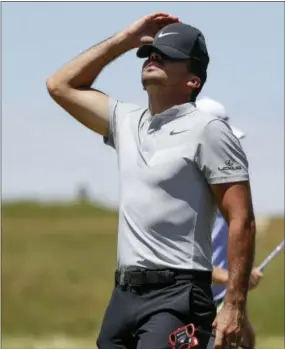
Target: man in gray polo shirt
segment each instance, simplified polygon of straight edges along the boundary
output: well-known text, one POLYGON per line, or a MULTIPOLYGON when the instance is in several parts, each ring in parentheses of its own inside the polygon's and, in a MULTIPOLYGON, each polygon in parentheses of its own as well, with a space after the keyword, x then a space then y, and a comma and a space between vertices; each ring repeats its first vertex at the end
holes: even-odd
MULTIPOLYGON (((209 339, 204 333, 211 330, 213 324, 216 330, 215 349, 227 346, 238 347, 247 294, 249 276, 253 259, 255 230, 250 190, 247 159, 238 141, 227 124, 196 109, 194 102, 206 80, 209 59, 204 36, 198 29, 181 23, 177 17, 162 13, 155 13, 140 19, 125 30, 88 50, 70 62, 48 79, 47 86, 50 94, 56 102, 79 121, 92 130, 104 136, 104 141, 115 149, 118 156, 120 179, 120 197, 118 239, 118 256, 115 287, 103 321, 97 345, 101 349, 121 348, 156 349, 169 348, 168 335, 177 328, 192 322, 199 328, 196 334, 200 343, 199 348, 205 348, 209 339), (139 48, 136 56, 146 59, 142 71, 142 84, 149 97, 148 109, 115 100, 99 91, 91 89, 91 85, 105 66, 119 56, 133 48, 139 48), (211 291, 211 232, 218 205, 229 225, 229 280, 224 306, 215 319, 216 313, 211 291)), ((177 348, 185 342, 186 337, 179 337, 177 348)))

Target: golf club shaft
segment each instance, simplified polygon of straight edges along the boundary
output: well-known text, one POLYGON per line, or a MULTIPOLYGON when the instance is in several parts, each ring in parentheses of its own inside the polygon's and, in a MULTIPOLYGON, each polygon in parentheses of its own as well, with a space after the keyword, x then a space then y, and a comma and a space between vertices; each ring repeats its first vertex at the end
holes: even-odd
MULTIPOLYGON (((269 254, 257 268, 262 271, 265 269, 265 268, 280 251, 281 253, 282 248, 284 248, 284 240, 269 254)), ((226 293, 226 288, 222 294, 223 298, 224 297, 226 293)), ((220 308, 223 303, 220 303, 222 304, 218 307, 220 308)))
POLYGON ((264 269, 269 263, 284 247, 284 240, 270 253, 258 267, 259 270, 263 271, 264 269))

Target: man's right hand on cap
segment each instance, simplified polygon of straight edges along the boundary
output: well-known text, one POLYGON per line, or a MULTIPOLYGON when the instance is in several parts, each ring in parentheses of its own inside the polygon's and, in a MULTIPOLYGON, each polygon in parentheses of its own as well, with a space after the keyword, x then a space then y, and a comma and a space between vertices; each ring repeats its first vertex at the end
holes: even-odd
POLYGON ((156 34, 164 27, 170 24, 179 22, 178 17, 165 13, 161 12, 158 12, 145 16, 141 18, 130 26, 125 32, 132 38, 134 47, 139 47, 145 44, 151 44, 156 34))

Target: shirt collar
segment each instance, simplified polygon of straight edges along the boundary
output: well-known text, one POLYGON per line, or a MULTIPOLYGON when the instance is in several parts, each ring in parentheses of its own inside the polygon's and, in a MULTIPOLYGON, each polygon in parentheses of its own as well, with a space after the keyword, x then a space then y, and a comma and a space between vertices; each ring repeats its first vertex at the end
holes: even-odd
POLYGON ((186 114, 188 114, 196 110, 196 107, 194 103, 188 102, 180 105, 176 105, 168 109, 161 113, 157 114, 154 115, 153 118, 162 118, 168 121, 182 116, 186 114))

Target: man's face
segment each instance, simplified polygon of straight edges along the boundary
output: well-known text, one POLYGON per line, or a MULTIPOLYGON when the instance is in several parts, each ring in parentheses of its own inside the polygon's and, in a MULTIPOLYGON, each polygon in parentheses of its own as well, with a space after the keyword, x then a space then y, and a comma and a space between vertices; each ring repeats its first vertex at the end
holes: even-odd
POLYGON ((160 54, 156 52, 152 52, 149 57, 144 63, 142 69, 142 84, 146 90, 149 86, 157 86, 172 87, 180 90, 189 90, 187 83, 190 79, 191 75, 188 71, 188 60, 172 60, 167 57, 160 54))

